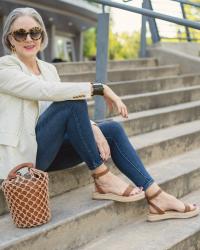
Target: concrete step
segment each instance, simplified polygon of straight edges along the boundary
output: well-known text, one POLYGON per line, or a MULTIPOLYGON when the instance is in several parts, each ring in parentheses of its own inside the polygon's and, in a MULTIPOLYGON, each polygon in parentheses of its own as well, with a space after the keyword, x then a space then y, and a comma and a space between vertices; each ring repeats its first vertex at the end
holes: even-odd
POLYGON ((166 107, 155 109, 138 112, 134 113, 130 113, 127 120, 120 116, 113 117, 113 119, 123 125, 125 129, 128 136, 131 136, 149 132, 152 131, 175 125, 200 119, 200 101, 195 101, 197 102, 192 102, 174 105, 166 107))
MULTIPOLYGON (((135 136, 129 138, 131 143, 135 148, 141 157, 145 165, 154 163, 157 161, 181 154, 190 150, 193 150, 200 147, 200 120, 188 123, 182 124, 167 128, 135 136)), ((68 191, 79 188, 93 182, 87 167, 84 163, 80 164, 75 166, 75 167, 63 170, 49 173, 50 183, 50 196, 53 197, 68 191)), ((0 191, 0 215, 8 212, 6 204, 2 191, 0 191)), ((114 164, 111 159, 111 158, 105 163, 110 167, 117 173, 116 168, 114 168, 114 164)))
MULTIPOLYGON (((86 187, 72 191, 56 197, 51 200, 52 216, 52 220, 47 224, 36 228, 28 229, 17 229, 12 223, 9 215, 0 216, 0 250, 16 249, 25 250, 34 250, 38 249, 47 250, 50 246, 51 250, 76 249, 94 239, 104 233, 119 226, 125 225, 127 223, 133 223, 137 220, 138 216, 142 216, 146 217, 147 208, 145 199, 134 203, 125 204, 109 201, 97 201, 91 200, 91 193, 94 186, 86 186, 86 187)), ((200 168, 199 157, 200 151, 196 150, 184 154, 166 161, 163 161, 156 165, 150 166, 149 171, 162 188, 176 196, 181 197, 199 188, 200 188, 200 168)))
MULTIPOLYGON (((164 65, 166 66, 149 67, 129 69, 125 69, 111 70, 108 71, 108 81, 121 81, 130 80, 141 79, 145 79, 167 76, 177 75, 180 73, 180 69, 179 65, 164 65)), ((64 74, 60 74, 60 77, 62 81, 67 82, 88 82, 95 81, 96 76, 96 72, 88 71, 90 72, 76 73, 64 74)))
MULTIPOLYGON (((188 102, 200 100, 200 85, 196 85, 198 86, 187 87, 176 89, 146 93, 141 94, 131 95, 124 96, 121 98, 126 105, 129 113, 137 112, 146 110, 159 108, 174 105, 176 104, 188 102)), ((92 100, 88 101, 88 108, 89 114, 91 118, 92 119, 94 115, 94 102, 95 101, 92 100)), ((106 117, 110 117, 116 115, 116 111, 111 113, 107 108, 106 117)))
POLYGON ((188 87, 196 85, 200 85, 200 76, 199 74, 193 75, 195 74, 186 74, 188 75, 183 75, 173 76, 163 77, 148 79, 134 80, 128 81, 116 82, 108 83, 108 84, 112 89, 112 90, 120 96, 132 94, 138 94, 150 92, 160 91, 164 90, 175 89, 184 87, 188 87))
MULTIPOLYGON (((141 67, 150 67, 157 66, 157 60, 154 58, 137 58, 139 59, 131 60, 124 60, 112 61, 108 61, 108 69, 113 70, 123 69, 141 67)), ((75 73, 79 73, 92 71, 96 71, 96 62, 92 61, 88 61, 90 62, 83 62, 63 63, 56 63, 54 64, 56 67, 59 74, 75 73)))
MULTIPOLYGON (((128 250, 185 250, 200 249, 200 215, 190 219, 184 220, 172 220, 153 223, 146 222, 143 217, 138 218, 138 222, 129 223, 128 225, 122 226, 106 234, 103 234, 100 238, 83 247, 78 250, 123 250, 121 249, 128 250)), ((186 196, 182 199, 184 202, 200 204, 200 188, 186 196)))
POLYGON ((139 135, 135 136, 129 138, 132 144, 136 149, 145 164, 150 164, 157 161, 171 157, 196 148, 200 147, 200 120, 195 121, 177 125, 159 130, 139 135))

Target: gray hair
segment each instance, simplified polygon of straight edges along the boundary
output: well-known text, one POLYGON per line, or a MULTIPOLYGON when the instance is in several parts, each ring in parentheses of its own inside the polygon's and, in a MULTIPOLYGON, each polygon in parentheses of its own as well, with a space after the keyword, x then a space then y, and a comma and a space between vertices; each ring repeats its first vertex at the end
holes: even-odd
POLYGON ((41 46, 41 50, 43 50, 47 47, 48 43, 48 37, 47 33, 43 20, 41 16, 35 9, 26 7, 24 8, 17 8, 10 12, 5 21, 5 23, 3 29, 2 42, 4 49, 8 52, 12 51, 11 50, 11 45, 8 39, 8 35, 9 35, 11 28, 12 25, 16 19, 22 16, 29 16, 33 18, 41 27, 44 32, 43 35, 41 46))

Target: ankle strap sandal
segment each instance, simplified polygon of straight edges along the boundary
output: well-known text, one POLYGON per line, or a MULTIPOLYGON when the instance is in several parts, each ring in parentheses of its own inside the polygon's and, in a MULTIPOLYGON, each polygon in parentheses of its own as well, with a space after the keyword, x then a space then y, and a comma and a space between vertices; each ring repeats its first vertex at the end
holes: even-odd
POLYGON ((162 191, 160 188, 156 193, 151 196, 149 196, 145 195, 146 198, 149 205, 153 207, 156 211, 157 213, 149 213, 147 217, 147 220, 150 221, 159 221, 167 219, 184 219, 193 217, 199 214, 199 208, 195 206, 195 207, 193 210, 188 204, 184 204, 185 208, 186 209, 182 212, 174 210, 169 210, 165 211, 163 210, 152 202, 152 200, 159 196, 162 192, 162 191))
POLYGON ((143 191, 142 191, 138 194, 136 194, 132 195, 131 193, 134 188, 134 186, 130 185, 129 184, 121 196, 120 195, 112 193, 106 193, 102 188, 97 182, 97 180, 101 177, 105 175, 109 172, 109 169, 107 167, 105 170, 99 173, 93 173, 92 176, 94 179, 94 180, 96 191, 93 193, 92 198, 98 200, 102 200, 106 199, 107 200, 111 200, 121 202, 130 202, 139 200, 144 198, 145 196, 143 191))

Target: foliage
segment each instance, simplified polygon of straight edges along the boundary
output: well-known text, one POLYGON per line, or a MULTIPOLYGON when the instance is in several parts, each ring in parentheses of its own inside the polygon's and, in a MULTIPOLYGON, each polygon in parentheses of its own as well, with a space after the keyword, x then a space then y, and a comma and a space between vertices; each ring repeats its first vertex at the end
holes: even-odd
MULTIPOLYGON (((199 16, 200 12, 200 8, 195 7, 190 5, 184 5, 184 9, 186 14, 186 18, 189 20, 194 21, 200 21, 199 16)), ((189 27, 190 37, 195 40, 193 41, 200 42, 200 30, 194 29, 189 27)), ((187 39, 185 27, 183 26, 178 26, 177 31, 178 36, 180 39, 181 40, 185 41, 187 39)), ((200 3, 200 0, 193 0, 192 2, 196 3, 200 3)))
POLYGON ((84 45, 83 54, 85 58, 92 59, 96 56, 96 28, 90 28, 90 29, 84 32, 84 45))
MULTIPOLYGON (((140 34, 139 32, 129 33, 124 32, 119 34, 112 31, 112 23, 110 28, 109 35, 109 59, 113 60, 128 59, 137 58, 138 56, 140 45, 140 34)), ((92 28, 84 32, 84 57, 90 59, 94 59, 96 56, 96 28, 92 28)), ((152 42, 149 38, 147 41, 148 45, 152 42)))
MULTIPOLYGON (((189 20, 196 21, 200 21, 199 16, 200 12, 200 8, 194 7, 189 5, 185 5, 185 9, 186 15, 189 20)), ((195 39, 200 40, 200 31, 196 29, 189 28, 190 33, 192 38, 195 39)), ((200 3, 200 0, 193 0, 193 2, 198 3, 200 3)))
POLYGON ((113 33, 111 29, 110 33, 109 42, 109 58, 112 60, 127 59, 136 58, 138 55, 140 43, 140 36, 139 32, 135 32, 131 34, 124 32, 119 34, 117 33, 113 33))
MULTIPOLYGON (((111 16, 109 31, 109 51, 108 55, 110 60, 130 59, 139 57, 138 56, 140 47, 140 32, 126 33, 128 32, 118 33, 114 33, 113 30, 113 26, 114 24, 111 16)), ((84 51, 83 53, 84 57, 90 60, 94 60, 96 57, 96 48, 97 30, 96 28, 92 28, 84 32, 84 51)), ((147 44, 151 44, 151 39, 147 38, 147 44)), ((96 4, 91 0, 85 0, 93 4, 96 4)))

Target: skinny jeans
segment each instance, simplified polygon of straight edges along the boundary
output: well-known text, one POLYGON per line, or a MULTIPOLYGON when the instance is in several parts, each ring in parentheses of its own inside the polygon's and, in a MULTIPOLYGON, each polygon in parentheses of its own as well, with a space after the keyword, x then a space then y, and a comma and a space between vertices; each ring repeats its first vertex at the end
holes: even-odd
MULTIPOLYGON (((50 105, 40 116, 36 125, 36 138, 38 146, 36 161, 36 166, 37 168, 47 172, 70 168, 82 162, 85 162, 90 170, 94 170, 104 162, 101 157, 94 137, 88 113, 87 102, 84 100, 66 100, 68 101, 55 102, 50 105)), ((104 121, 98 124, 109 145, 112 159, 117 168, 133 182, 136 186, 141 187, 146 190, 154 181, 145 168, 142 162, 128 138, 122 126, 117 121, 104 121)))

